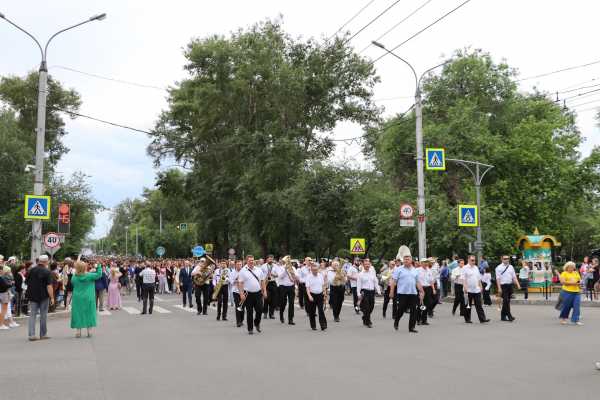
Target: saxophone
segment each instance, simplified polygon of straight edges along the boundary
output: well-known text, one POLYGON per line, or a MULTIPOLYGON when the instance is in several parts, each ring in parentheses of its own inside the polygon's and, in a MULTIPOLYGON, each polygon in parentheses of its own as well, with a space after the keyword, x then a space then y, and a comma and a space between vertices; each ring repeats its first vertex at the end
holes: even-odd
POLYGON ((215 287, 213 291, 212 299, 214 302, 217 298, 223 285, 224 285, 228 278, 228 269, 226 268, 221 271, 221 273, 220 278, 215 287))

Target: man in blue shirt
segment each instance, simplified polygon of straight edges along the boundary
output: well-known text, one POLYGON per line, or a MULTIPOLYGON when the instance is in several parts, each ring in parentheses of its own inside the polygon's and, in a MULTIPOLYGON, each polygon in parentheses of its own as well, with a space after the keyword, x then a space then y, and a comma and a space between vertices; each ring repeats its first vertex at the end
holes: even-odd
POLYGON ((415 328, 417 320, 417 307, 418 295, 422 302, 424 295, 423 288, 418 280, 418 274, 413 265, 413 261, 411 256, 405 256, 401 267, 395 269, 392 275, 392 279, 390 285, 390 293, 394 293, 397 300, 397 311, 394 317, 394 329, 398 330, 399 321, 408 307, 410 312, 409 325, 409 332, 414 333, 418 332, 415 328))

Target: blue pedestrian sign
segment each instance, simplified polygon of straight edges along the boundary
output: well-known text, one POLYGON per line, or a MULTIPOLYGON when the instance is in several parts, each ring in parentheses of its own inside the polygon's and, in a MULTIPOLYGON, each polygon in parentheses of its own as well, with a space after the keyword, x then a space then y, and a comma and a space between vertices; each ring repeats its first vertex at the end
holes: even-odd
POLYGON ((458 225, 461 227, 476 227, 479 225, 478 214, 478 207, 475 205, 459 205, 458 212, 458 225))
POLYGON ((166 249, 162 246, 158 246, 155 251, 158 256, 161 257, 166 253, 166 249))
POLYGON ((50 220, 50 214, 51 200, 50 196, 32 195, 25 195, 24 215, 25 219, 32 220, 50 220))
POLYGON ((203 247, 203 246, 198 245, 192 248, 192 253, 194 257, 201 257, 205 255, 206 253, 206 252, 203 247))
POLYGON ((426 148, 426 170, 446 170, 445 159, 445 148, 426 148))

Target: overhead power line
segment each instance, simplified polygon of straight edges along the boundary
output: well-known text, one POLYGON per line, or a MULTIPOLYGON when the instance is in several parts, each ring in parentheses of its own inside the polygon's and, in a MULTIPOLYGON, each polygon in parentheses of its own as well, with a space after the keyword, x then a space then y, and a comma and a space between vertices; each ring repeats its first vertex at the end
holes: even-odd
POLYGON ((341 26, 337 29, 335 33, 334 33, 327 39, 330 40, 341 31, 356 18, 370 6, 375 0, 371 0, 364 6, 355 14, 341 26))
MULTIPOLYGON (((472 0, 466 0, 453 9, 443 15, 422 29, 417 32, 401 43, 390 49, 390 53, 402 46, 422 33, 426 31, 452 14, 470 2, 472 0)), ((379 57, 375 59, 372 63, 373 64, 390 54, 386 52, 379 57)))
POLYGON ((594 89, 596 90, 592 90, 567 97, 561 100, 569 100, 582 97, 582 96, 586 96, 592 93, 600 92, 600 89, 594 89))
POLYGON ((134 82, 120 79, 113 78, 101 75, 86 72, 72 68, 64 66, 58 65, 54 65, 49 68, 51 69, 56 68, 77 73, 91 77, 123 84, 127 84, 127 85, 145 88, 158 90, 167 92, 168 88, 134 82))
POLYGON ((600 64, 600 60, 596 60, 591 62, 583 64, 572 66, 549 72, 523 78, 520 79, 515 82, 520 82, 533 79, 540 78, 556 74, 573 70, 588 67, 593 65, 600 64))
POLYGON ((378 20, 381 16, 385 15, 388 11, 398 4, 398 3, 403 0, 396 0, 389 6, 383 11, 374 18, 372 19, 365 25, 350 37, 344 41, 344 43, 348 43, 349 42, 373 23, 378 20))
MULTIPOLYGON (((426 0, 424 3, 410 13, 404 18, 394 25, 389 29, 381 35, 375 39, 375 41, 379 41, 380 40, 386 36, 391 32, 394 30, 404 22, 410 18, 423 8, 433 0, 426 0)), ((370 47, 372 46, 372 43, 369 43, 368 45, 359 52, 360 55, 370 47)))

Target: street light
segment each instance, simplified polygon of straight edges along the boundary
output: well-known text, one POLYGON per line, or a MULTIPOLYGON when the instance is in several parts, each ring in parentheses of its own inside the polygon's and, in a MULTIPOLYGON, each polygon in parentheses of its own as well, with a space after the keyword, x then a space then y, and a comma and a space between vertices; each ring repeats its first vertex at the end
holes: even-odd
MULTIPOLYGON (((36 158, 34 174, 34 195, 42 195, 44 191, 43 179, 44 175, 45 124, 46 118, 47 82, 47 66, 46 59, 48 47, 51 41, 57 36, 62 33, 85 24, 89 22, 102 20, 106 18, 106 13, 99 14, 95 15, 84 21, 61 30, 52 35, 46 43, 43 49, 39 41, 31 34, 7 18, 4 14, 0 12, 0 19, 4 20, 31 38, 39 48, 41 56, 41 61, 39 69, 38 101, 36 139, 36 158)), ((32 226, 31 260, 35 261, 41 254, 42 227, 41 220, 33 220, 32 226)))
POLYGON ((419 77, 411 64, 407 61, 396 54, 389 50, 382 43, 372 40, 372 44, 380 48, 409 66, 414 76, 415 82, 415 105, 416 127, 416 150, 417 172, 417 199, 418 221, 417 229, 418 239, 418 251, 419 259, 422 260, 426 258, 426 247, 427 243, 426 236, 425 203, 424 161, 423 152, 422 110, 422 102, 420 86, 421 81, 426 74, 435 69, 448 63, 448 61, 433 67, 427 70, 419 77))

